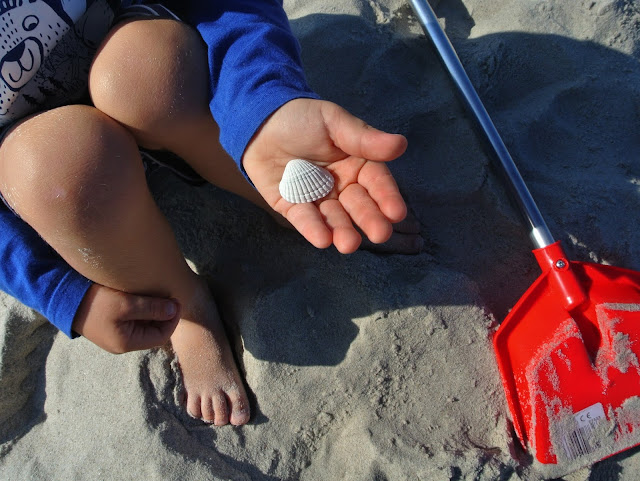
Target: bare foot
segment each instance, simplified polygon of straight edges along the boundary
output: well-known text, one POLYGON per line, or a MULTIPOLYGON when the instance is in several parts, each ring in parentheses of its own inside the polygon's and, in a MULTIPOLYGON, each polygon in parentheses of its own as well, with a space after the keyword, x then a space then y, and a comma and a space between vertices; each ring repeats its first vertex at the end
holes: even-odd
POLYGON ((177 356, 183 377, 186 394, 186 410, 192 417, 201 419, 207 423, 241 425, 247 423, 250 417, 249 402, 213 298, 205 282, 200 280, 200 288, 194 293, 191 303, 182 303, 182 317, 171 338, 172 347, 177 356))

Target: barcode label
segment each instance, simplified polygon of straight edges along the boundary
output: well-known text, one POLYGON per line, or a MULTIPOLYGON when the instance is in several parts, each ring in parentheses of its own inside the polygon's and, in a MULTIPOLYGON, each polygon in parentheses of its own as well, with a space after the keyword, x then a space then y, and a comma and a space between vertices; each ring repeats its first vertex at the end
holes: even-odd
POLYGON ((601 403, 597 403, 573 415, 575 421, 574 430, 564 435, 562 439, 562 444, 568 459, 573 460, 593 452, 600 447, 599 439, 594 439, 591 435, 601 421, 606 419, 603 407, 601 403))

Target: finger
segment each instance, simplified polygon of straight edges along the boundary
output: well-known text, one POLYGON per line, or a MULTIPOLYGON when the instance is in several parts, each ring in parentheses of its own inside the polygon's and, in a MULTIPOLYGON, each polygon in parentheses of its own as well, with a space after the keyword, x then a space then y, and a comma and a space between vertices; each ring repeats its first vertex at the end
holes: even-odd
POLYGON ((169 321, 171 321, 177 316, 179 309, 179 305, 176 300, 170 299, 146 296, 140 296, 130 295, 124 308, 125 310, 122 316, 123 320, 169 321))
POLYGON ((132 351, 149 349, 161 346, 167 343, 177 326, 179 319, 177 315, 174 319, 167 321, 157 321, 135 320, 126 321, 127 326, 123 331, 129 333, 124 335, 125 339, 123 342, 126 352, 132 351))
POLYGON ((380 209, 363 186, 359 184, 353 184, 349 186, 340 194, 339 199, 345 210, 351 218, 372 242, 377 243, 382 243, 389 239, 392 233, 392 225, 388 218, 382 213, 380 209))
POLYGON ((332 103, 323 104, 323 114, 329 134, 335 145, 347 154, 376 161, 390 161, 402 155, 407 147, 407 141, 405 137, 399 134, 393 134, 387 133, 370 126, 360 119, 352 115, 342 108, 332 103))
POLYGON ((332 230, 333 243, 339 252, 346 254, 355 252, 358 248, 362 240, 362 238, 353 225, 351 219, 340 203, 337 199, 329 199, 320 203, 319 208, 325 219, 326 225, 332 230))
POLYGON ((400 193, 396 182, 386 165, 373 162, 367 162, 362 168, 358 176, 358 183, 364 187, 370 196, 390 222, 395 223, 402 221, 407 216, 407 207, 400 193))
POLYGON ((393 227, 394 233, 411 234, 419 234, 421 225, 417 218, 409 211, 405 219, 397 223, 395 223, 393 227))
MULTIPOLYGON (((328 248, 332 243, 332 234, 318 208, 312 203, 307 203, 303 204, 295 204, 285 209, 284 214, 287 219, 301 235, 317 248, 328 248)), ((283 203, 287 201, 282 200, 283 203)))
POLYGON ((395 229, 389 240, 381 244, 376 244, 364 239, 359 249, 378 253, 395 254, 403 254, 408 255, 419 254, 422 250, 424 246, 424 240, 419 234, 408 234, 397 232, 395 229))

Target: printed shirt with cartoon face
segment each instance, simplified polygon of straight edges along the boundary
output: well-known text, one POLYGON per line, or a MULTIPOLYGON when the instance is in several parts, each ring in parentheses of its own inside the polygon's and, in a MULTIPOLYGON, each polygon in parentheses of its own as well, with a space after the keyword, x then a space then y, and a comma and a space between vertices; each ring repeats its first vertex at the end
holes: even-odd
POLYGON ((86 94, 89 69, 97 48, 110 28, 121 2, 105 0, 1 0, 0 5, 0 127, 5 126, 29 114, 77 101, 86 94))

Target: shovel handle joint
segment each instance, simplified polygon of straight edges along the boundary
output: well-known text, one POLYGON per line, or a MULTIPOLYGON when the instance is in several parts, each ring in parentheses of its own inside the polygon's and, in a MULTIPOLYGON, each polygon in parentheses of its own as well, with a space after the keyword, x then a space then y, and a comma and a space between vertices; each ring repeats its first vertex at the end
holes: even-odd
POLYGON ((586 301, 587 297, 585 292, 581 284, 577 278, 571 266, 571 262, 567 258, 561 246, 559 241, 545 247, 533 250, 533 252, 540 267, 545 275, 547 275, 553 292, 558 296, 564 308, 568 311, 575 309, 586 301))

